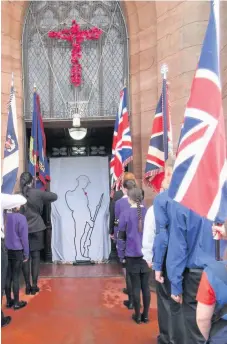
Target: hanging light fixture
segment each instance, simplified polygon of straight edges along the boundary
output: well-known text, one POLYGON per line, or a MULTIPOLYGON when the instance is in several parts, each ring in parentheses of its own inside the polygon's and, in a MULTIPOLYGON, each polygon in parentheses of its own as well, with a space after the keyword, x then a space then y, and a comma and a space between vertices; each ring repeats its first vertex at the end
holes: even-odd
POLYGON ((77 140, 77 141, 81 140, 85 138, 87 134, 87 128, 83 128, 79 127, 80 128, 70 128, 69 130, 69 134, 73 140, 77 140))

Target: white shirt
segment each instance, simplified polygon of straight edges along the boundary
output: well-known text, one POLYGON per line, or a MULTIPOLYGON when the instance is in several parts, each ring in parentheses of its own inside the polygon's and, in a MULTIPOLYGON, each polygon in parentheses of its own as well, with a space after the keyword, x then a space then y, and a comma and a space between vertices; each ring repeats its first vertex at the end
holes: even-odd
POLYGON ((4 238, 4 210, 9 209, 15 208, 25 204, 28 202, 24 196, 18 194, 14 195, 6 194, 1 193, 1 238, 4 238))
POLYGON ((155 223, 155 218, 153 206, 151 206, 147 211, 144 222, 143 238, 142 245, 142 249, 143 257, 147 262, 152 263, 153 257, 153 247, 155 235, 156 228, 155 223))

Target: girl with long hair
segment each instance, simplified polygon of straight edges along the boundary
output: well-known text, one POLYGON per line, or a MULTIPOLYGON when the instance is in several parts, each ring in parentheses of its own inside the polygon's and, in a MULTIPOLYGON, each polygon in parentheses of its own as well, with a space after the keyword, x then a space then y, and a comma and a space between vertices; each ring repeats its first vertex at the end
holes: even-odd
POLYGON ((35 295, 39 290, 37 285, 39 273, 40 261, 40 252, 44 247, 44 231, 46 227, 42 218, 43 207, 44 205, 57 200, 57 195, 54 193, 40 190, 33 187, 33 179, 32 175, 28 172, 23 172, 20 177, 20 186, 22 194, 27 200, 27 203, 24 207, 24 214, 27 220, 28 224, 28 233, 30 252, 30 257, 28 261, 23 264, 23 272, 25 280, 26 286, 25 293, 35 295), (30 280, 30 263, 31 264, 32 286, 30 280))
MULTIPOLYGON (((129 209, 130 205, 128 201, 128 191, 136 187, 136 183, 135 180, 129 180, 125 179, 123 183, 123 187, 122 189, 123 193, 123 197, 115 202, 115 219, 114 236, 115 240, 117 239, 118 229, 118 225, 121 215, 122 214, 123 214, 125 210, 129 209)), ((130 278, 129 273, 128 274, 126 267, 125 269, 125 264, 123 264, 123 272, 125 277, 126 283, 126 288, 128 296, 128 300, 124 300, 123 304, 129 309, 133 309, 132 292, 132 287, 130 278)))
POLYGON ((132 319, 138 324, 140 324, 142 320, 145 324, 149 321, 148 312, 149 314, 150 298, 149 277, 151 271, 147 263, 143 258, 142 249, 143 228, 146 209, 142 203, 143 197, 143 191, 139 188, 134 188, 128 191, 128 199, 131 207, 123 213, 119 222, 119 228, 117 242, 117 248, 119 257, 122 262, 126 262, 126 268, 130 276, 132 285, 133 303, 135 312, 132 316, 132 319), (140 292, 142 289, 143 303, 143 313, 140 315, 140 292))

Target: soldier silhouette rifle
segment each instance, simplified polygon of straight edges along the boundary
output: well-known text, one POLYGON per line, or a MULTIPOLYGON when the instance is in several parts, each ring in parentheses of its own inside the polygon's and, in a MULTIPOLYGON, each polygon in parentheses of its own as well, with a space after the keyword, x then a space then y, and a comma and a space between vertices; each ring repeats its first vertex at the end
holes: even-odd
POLYGON ((102 204, 103 197, 104 195, 102 194, 94 215, 94 217, 92 217, 88 196, 86 190, 89 184, 91 183, 87 175, 80 175, 76 180, 78 185, 72 190, 68 190, 65 195, 66 203, 71 212, 74 223, 75 234, 74 238, 75 254, 75 261, 91 261, 91 258, 89 256, 89 248, 91 245, 91 238, 97 216, 102 204))

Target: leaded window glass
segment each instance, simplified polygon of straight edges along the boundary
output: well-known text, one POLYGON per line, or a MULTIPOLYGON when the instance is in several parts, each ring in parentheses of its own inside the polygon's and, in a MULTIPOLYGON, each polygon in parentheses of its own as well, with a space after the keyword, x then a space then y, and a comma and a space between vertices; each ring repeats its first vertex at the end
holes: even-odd
POLYGON ((23 60, 25 107, 25 120, 31 119, 32 113, 32 100, 34 83, 40 96, 43 117, 47 119, 66 119, 71 117, 72 113, 71 109, 76 107, 80 115, 84 117, 106 117, 115 116, 118 108, 120 90, 128 76, 128 45, 126 28, 122 10, 118 1, 32 1, 29 6, 24 28, 23 39, 23 60), (82 68, 82 84, 78 87, 73 86, 70 81, 70 70, 71 44, 66 41, 48 38, 48 31, 57 31, 70 27, 74 18, 83 30, 96 26, 104 31, 98 41, 89 40, 82 43, 82 57, 80 61, 82 68))

